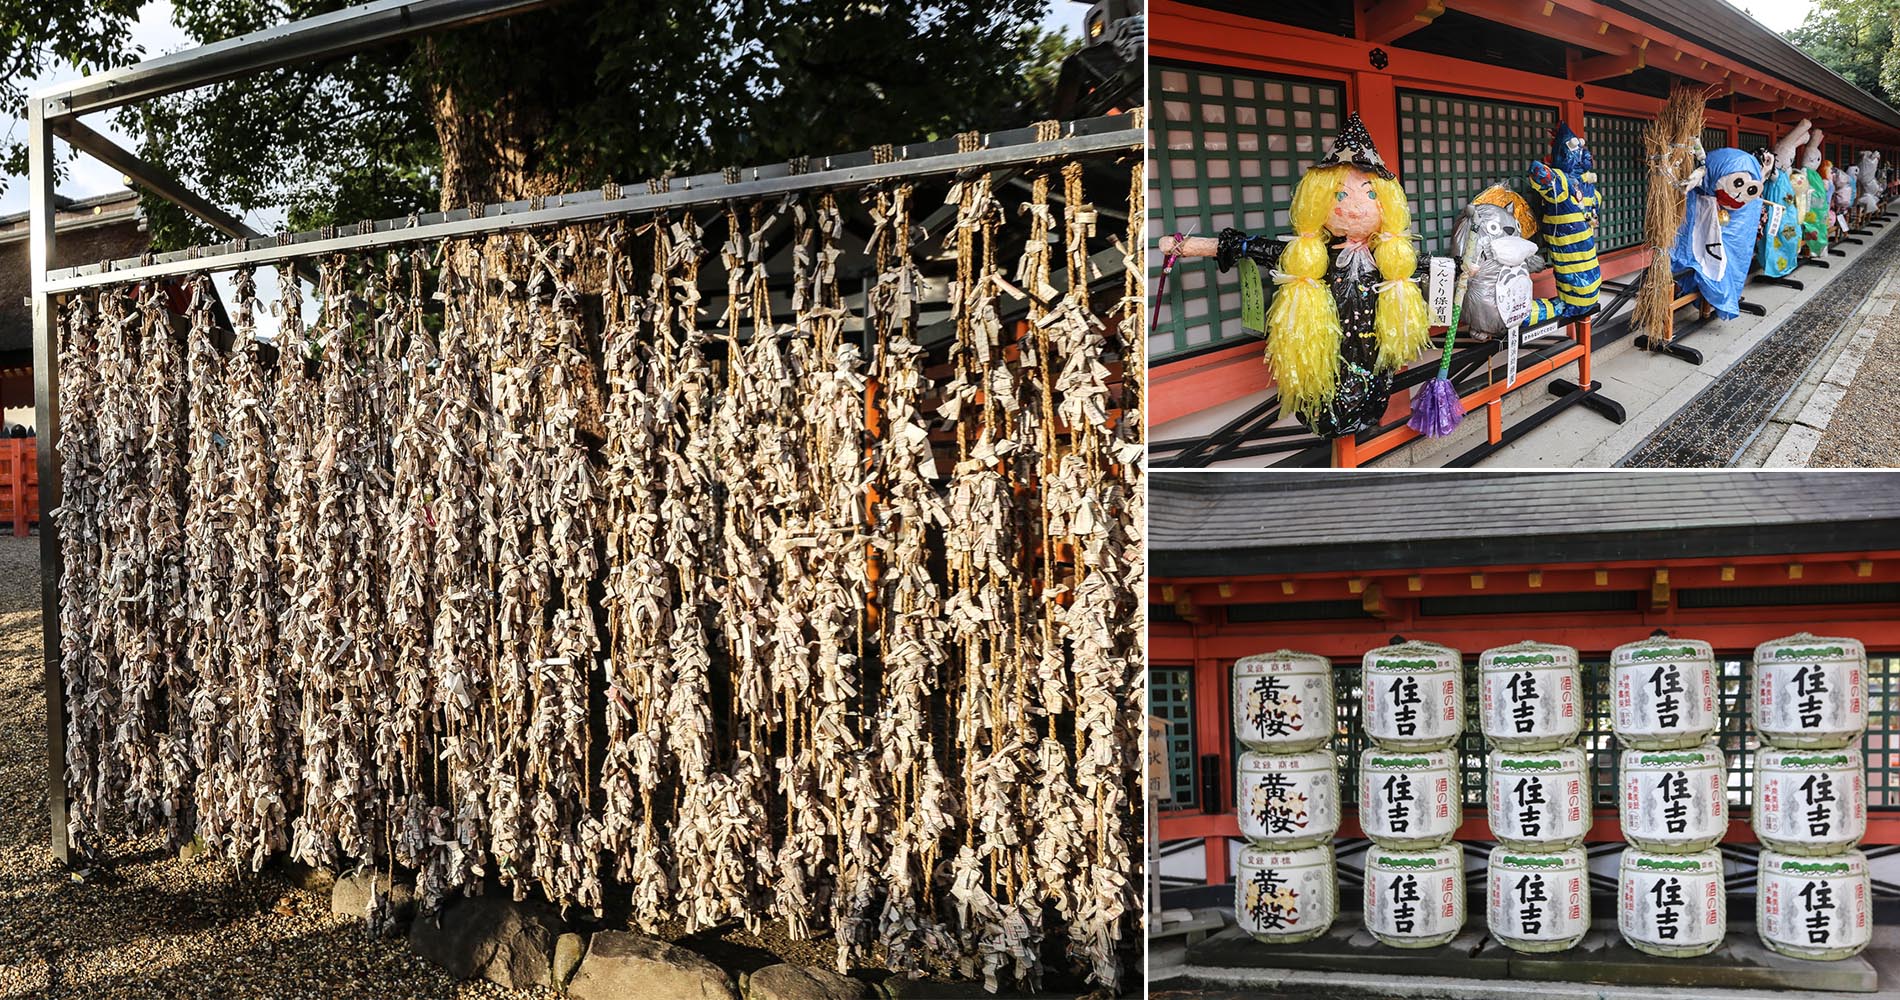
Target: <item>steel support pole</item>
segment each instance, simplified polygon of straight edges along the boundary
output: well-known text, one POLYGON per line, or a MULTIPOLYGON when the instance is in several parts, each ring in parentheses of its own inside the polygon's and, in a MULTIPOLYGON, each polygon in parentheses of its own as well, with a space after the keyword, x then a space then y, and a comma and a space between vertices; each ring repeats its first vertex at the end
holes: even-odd
POLYGON ((315 62, 420 35, 506 17, 553 5, 560 0, 378 0, 170 54, 38 90, 31 96, 47 101, 50 118, 69 118, 290 65, 315 62))
MULTIPOLYGON (((184 209, 226 235, 241 239, 257 239, 264 235, 235 215, 193 191, 167 171, 122 148, 76 119, 49 120, 52 131, 67 143, 123 174, 152 193, 184 209)), ((292 263, 295 274, 315 284, 318 276, 315 269, 305 264, 292 263)))
POLYGON ((59 378, 53 298, 47 288, 47 273, 53 259, 55 238, 53 138, 49 130, 43 101, 29 100, 29 256, 37 436, 36 445, 39 476, 43 665, 46 704, 47 786, 52 854, 63 863, 70 859, 67 788, 65 779, 66 709, 62 671, 59 587, 63 567, 57 520, 62 501, 61 472, 57 450, 60 437, 59 378))
POLYGON ((86 153, 129 178, 152 193, 183 208, 227 236, 253 239, 263 235, 234 215, 188 188, 170 173, 147 162, 75 119, 51 122, 52 131, 77 150, 86 153))
POLYGON ((1130 154, 1140 151, 1145 135, 1127 114, 1068 122, 1057 140, 1036 140, 1032 128, 991 134, 991 145, 971 151, 958 151, 951 140, 906 147, 904 157, 877 163, 868 152, 827 157, 818 169, 794 174, 786 163, 740 170, 736 182, 719 173, 672 179, 669 187, 613 197, 594 191, 486 206, 478 215, 463 209, 363 224, 354 228, 299 233, 154 255, 150 263, 135 258, 63 269, 47 277, 49 291, 56 293, 146 279, 302 260, 330 253, 349 252, 456 237, 579 223, 618 215, 665 212, 824 189, 839 190, 902 179, 980 171, 1081 156, 1130 154))

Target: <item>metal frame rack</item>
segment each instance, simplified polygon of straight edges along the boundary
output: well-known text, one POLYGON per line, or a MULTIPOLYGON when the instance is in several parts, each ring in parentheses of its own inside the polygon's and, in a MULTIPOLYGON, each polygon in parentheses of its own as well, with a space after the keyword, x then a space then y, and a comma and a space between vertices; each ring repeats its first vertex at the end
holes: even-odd
MULTIPOLYGON (((60 504, 58 369, 53 310, 57 296, 89 287, 260 264, 289 265, 315 255, 577 222, 617 215, 658 211, 823 188, 853 187, 898 178, 949 175, 1093 154, 1138 153, 1145 143, 1140 114, 1120 114, 978 135, 974 147, 956 138, 643 183, 626 189, 614 184, 599 190, 360 223, 353 227, 272 236, 257 232, 156 165, 144 161, 78 121, 81 116, 294 63, 325 59, 416 36, 546 8, 557 0, 378 0, 364 5, 256 32, 41 90, 28 99, 30 266, 37 426, 40 430, 39 469, 43 510, 54 511, 60 504), (228 243, 49 271, 53 253, 53 137, 127 174, 132 181, 233 237, 228 243)), ((55 519, 48 517, 41 526, 43 665, 47 703, 48 793, 53 855, 69 860, 65 766, 65 713, 59 620, 60 540, 55 519)))

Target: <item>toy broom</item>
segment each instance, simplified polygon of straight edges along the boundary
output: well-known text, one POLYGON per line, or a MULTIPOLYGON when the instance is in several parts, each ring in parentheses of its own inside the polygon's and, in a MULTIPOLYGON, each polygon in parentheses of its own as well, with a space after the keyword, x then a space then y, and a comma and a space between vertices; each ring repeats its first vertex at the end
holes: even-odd
POLYGON ((1444 437, 1453 432, 1465 416, 1461 399, 1449 375, 1460 311, 1469 285, 1470 273, 1464 266, 1464 255, 1460 255, 1458 275, 1453 294, 1451 319, 1444 335, 1444 346, 1437 374, 1425 384, 1413 401, 1412 414, 1406 426, 1429 437, 1444 437))

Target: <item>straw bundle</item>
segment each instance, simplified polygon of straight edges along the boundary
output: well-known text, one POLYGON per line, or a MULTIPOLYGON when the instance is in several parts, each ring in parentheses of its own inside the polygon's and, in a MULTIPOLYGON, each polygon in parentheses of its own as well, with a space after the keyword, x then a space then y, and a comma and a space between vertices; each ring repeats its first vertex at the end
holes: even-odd
POLYGON ((1644 142, 1650 176, 1645 205, 1645 239, 1652 253, 1636 306, 1635 321, 1650 337, 1650 345, 1656 346, 1670 338, 1672 305, 1675 293, 1669 252, 1682 222, 1686 205, 1684 188, 1700 161, 1695 145, 1703 125, 1705 96, 1697 87, 1676 86, 1658 116, 1645 131, 1644 142))

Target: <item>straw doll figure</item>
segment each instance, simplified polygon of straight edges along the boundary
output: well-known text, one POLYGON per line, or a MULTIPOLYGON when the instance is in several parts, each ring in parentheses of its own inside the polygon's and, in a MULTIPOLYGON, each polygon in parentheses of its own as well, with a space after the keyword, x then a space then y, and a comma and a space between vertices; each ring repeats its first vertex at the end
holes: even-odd
POLYGON ((1267 359, 1280 395, 1282 409, 1320 437, 1334 438, 1378 425, 1386 409, 1394 373, 1418 356, 1429 341, 1429 315, 1414 273, 1420 270, 1405 193, 1378 153, 1357 113, 1348 117, 1330 152, 1302 177, 1294 192, 1289 217, 1294 234, 1288 241, 1227 228, 1216 238, 1162 237, 1159 250, 1168 257, 1214 257, 1224 272, 1245 256, 1269 271, 1275 288, 1267 315, 1267 359))

